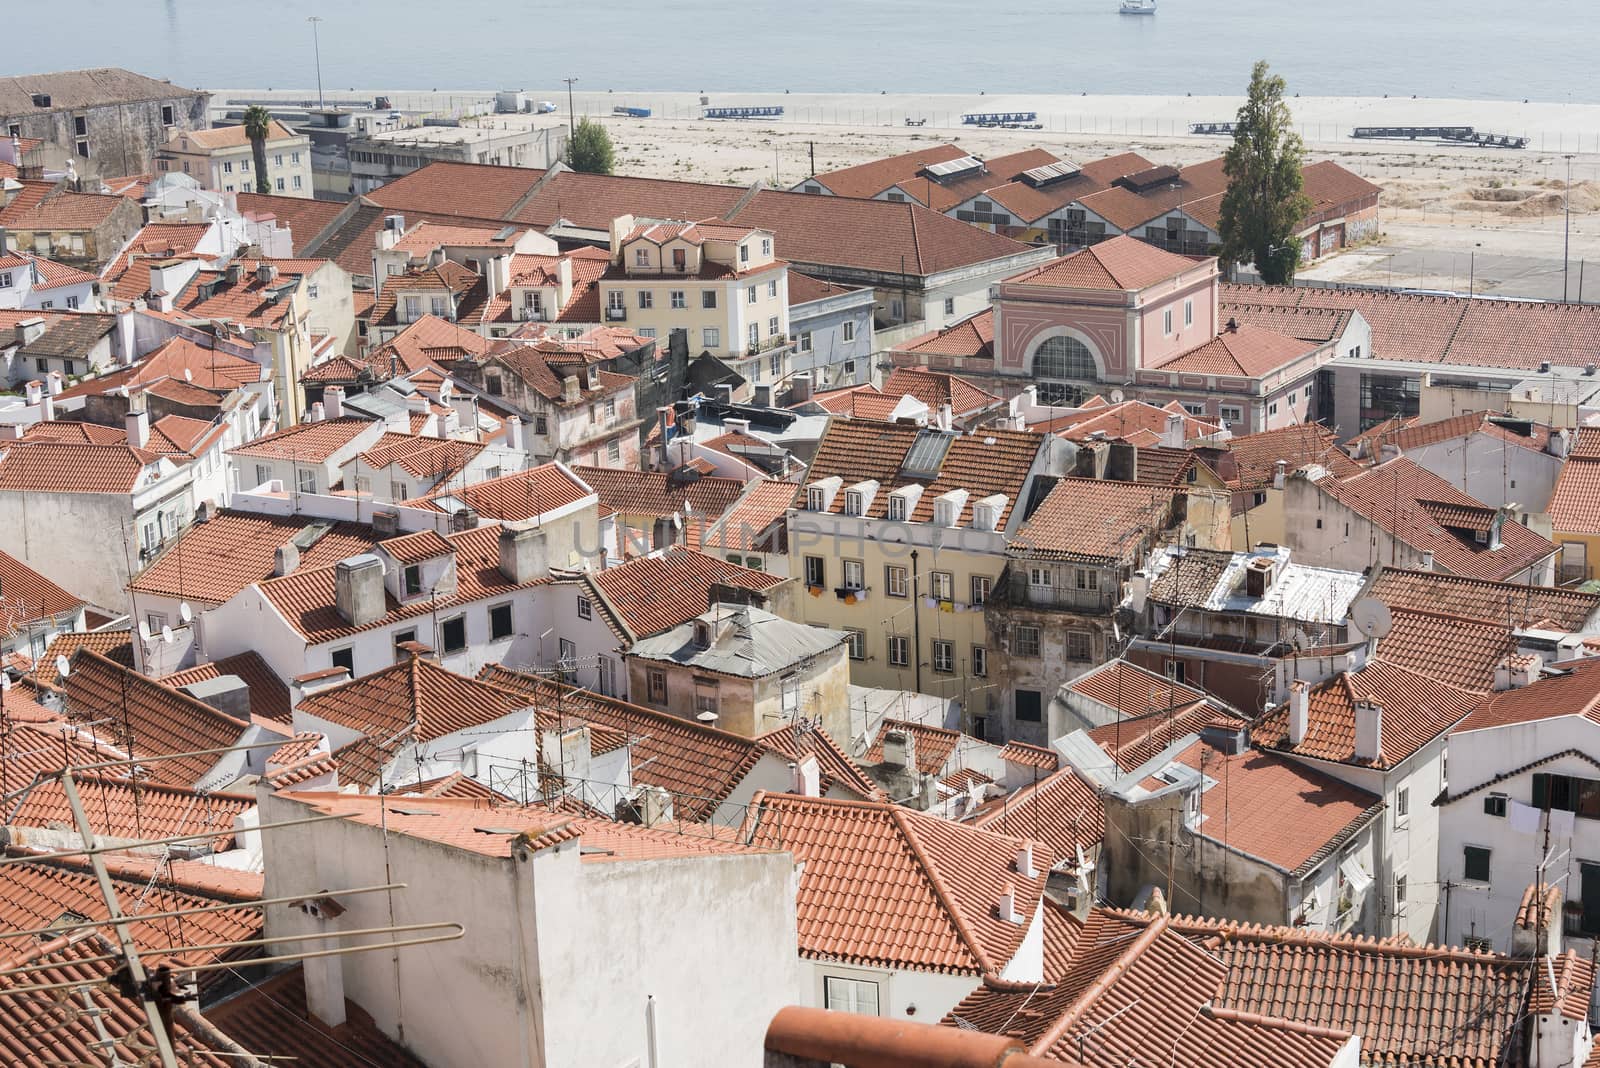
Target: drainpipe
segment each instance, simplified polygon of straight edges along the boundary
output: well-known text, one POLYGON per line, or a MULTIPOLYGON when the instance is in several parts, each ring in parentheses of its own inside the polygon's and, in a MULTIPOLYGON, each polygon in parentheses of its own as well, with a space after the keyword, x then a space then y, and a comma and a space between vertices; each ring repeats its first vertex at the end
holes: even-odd
POLYGON ((914 548, 910 553, 912 576, 914 643, 913 656, 915 687, 921 693, 920 626, 920 591, 918 564, 918 551, 914 548))

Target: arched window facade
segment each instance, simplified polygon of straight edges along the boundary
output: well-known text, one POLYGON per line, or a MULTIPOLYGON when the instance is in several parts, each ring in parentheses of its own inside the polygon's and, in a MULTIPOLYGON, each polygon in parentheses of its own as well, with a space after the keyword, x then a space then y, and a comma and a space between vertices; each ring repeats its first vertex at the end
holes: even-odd
POLYGON ((1033 372, 1038 384, 1038 400, 1045 404, 1077 404, 1086 392, 1066 383, 1073 381, 1097 381, 1098 369, 1092 353, 1083 343, 1072 337, 1062 335, 1045 339, 1034 352, 1033 372))

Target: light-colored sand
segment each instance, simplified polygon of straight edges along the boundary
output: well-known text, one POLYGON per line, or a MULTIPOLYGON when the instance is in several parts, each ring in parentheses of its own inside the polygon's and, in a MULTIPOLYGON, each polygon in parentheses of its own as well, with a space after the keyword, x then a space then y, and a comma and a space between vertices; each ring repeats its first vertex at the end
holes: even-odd
MULTIPOLYGON (((1384 187, 1382 256, 1339 256, 1312 271, 1319 276, 1381 282, 1394 274, 1388 258, 1395 249, 1440 257, 1440 267, 1424 266, 1419 285, 1444 288, 1456 273, 1451 256, 1472 252, 1547 260, 1561 258, 1564 181, 1571 163, 1572 259, 1600 259, 1600 105, 1365 98, 1297 98, 1290 101, 1310 159, 1333 159, 1384 187), (1348 136, 1354 125, 1473 125, 1475 129, 1528 136, 1532 144, 1525 150, 1490 149, 1422 141, 1357 141, 1348 136)), ((1037 145, 1078 161, 1135 149, 1153 160, 1182 165, 1213 157, 1225 150, 1227 138, 1190 136, 1189 122, 1230 119, 1242 101, 1227 97, 1145 97, 709 94, 712 106, 782 105, 783 118, 712 122, 701 118, 699 93, 581 93, 573 97, 577 114, 603 116, 617 147, 619 173, 699 181, 748 183, 759 179, 787 189, 809 174, 813 152, 817 171, 831 170, 949 140, 984 158, 1037 145), (980 111, 1036 111, 1043 130, 1000 130, 961 125, 960 115, 980 111), (648 119, 614 117, 611 109, 620 105, 651 107, 648 119), (929 120, 926 126, 906 127, 907 116, 929 120)), ((484 113, 493 110, 493 94, 364 90, 346 96, 384 95, 406 112, 484 113)), ((487 122, 553 124, 567 119, 565 93, 530 91, 529 98, 553 100, 561 109, 556 116, 483 116, 487 122)), ((306 91, 220 90, 214 95, 214 107, 233 97, 304 100, 306 91)))

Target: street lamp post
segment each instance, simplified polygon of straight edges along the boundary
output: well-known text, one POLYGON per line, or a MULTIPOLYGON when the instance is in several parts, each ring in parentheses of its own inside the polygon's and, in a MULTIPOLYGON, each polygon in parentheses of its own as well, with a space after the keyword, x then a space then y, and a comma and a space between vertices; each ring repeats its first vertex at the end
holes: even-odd
POLYGON ((575 138, 575 113, 573 109, 573 95, 572 86, 579 79, 574 76, 563 79, 567 87, 569 99, 569 138, 575 138))
POLYGON ((325 107, 320 66, 320 47, 318 31, 318 25, 322 20, 320 16, 308 16, 307 21, 312 25, 314 45, 314 52, 318 92, 318 105, 320 109, 325 107))
POLYGON ((1573 155, 1568 153, 1565 157, 1567 164, 1567 172, 1563 198, 1565 222, 1564 227, 1563 267, 1563 302, 1568 301, 1568 284, 1570 261, 1570 192, 1572 163, 1573 155))

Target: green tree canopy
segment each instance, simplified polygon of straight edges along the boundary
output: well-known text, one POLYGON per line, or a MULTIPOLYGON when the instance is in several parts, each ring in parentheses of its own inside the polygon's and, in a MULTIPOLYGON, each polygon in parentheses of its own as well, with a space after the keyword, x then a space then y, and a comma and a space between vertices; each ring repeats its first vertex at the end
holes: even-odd
POLYGON ((266 146, 265 142, 271 134, 272 117, 265 107, 253 105, 245 111, 243 123, 246 134, 251 143, 255 174, 255 191, 261 194, 269 194, 272 190, 268 172, 266 146))
POLYGON ((1311 205, 1302 190, 1303 141, 1293 130, 1290 110, 1284 99, 1285 79, 1270 74, 1265 60, 1254 64, 1247 102, 1237 112, 1233 143, 1225 155, 1224 170, 1229 182, 1221 204, 1219 226, 1222 242, 1219 255, 1225 264, 1253 263, 1264 281, 1272 285, 1292 282, 1300 257, 1300 243, 1294 237, 1311 205))
POLYGON ((613 144, 605 127, 585 117, 579 121, 568 144, 565 162, 576 171, 589 173, 604 174, 613 174, 615 162, 613 144))

